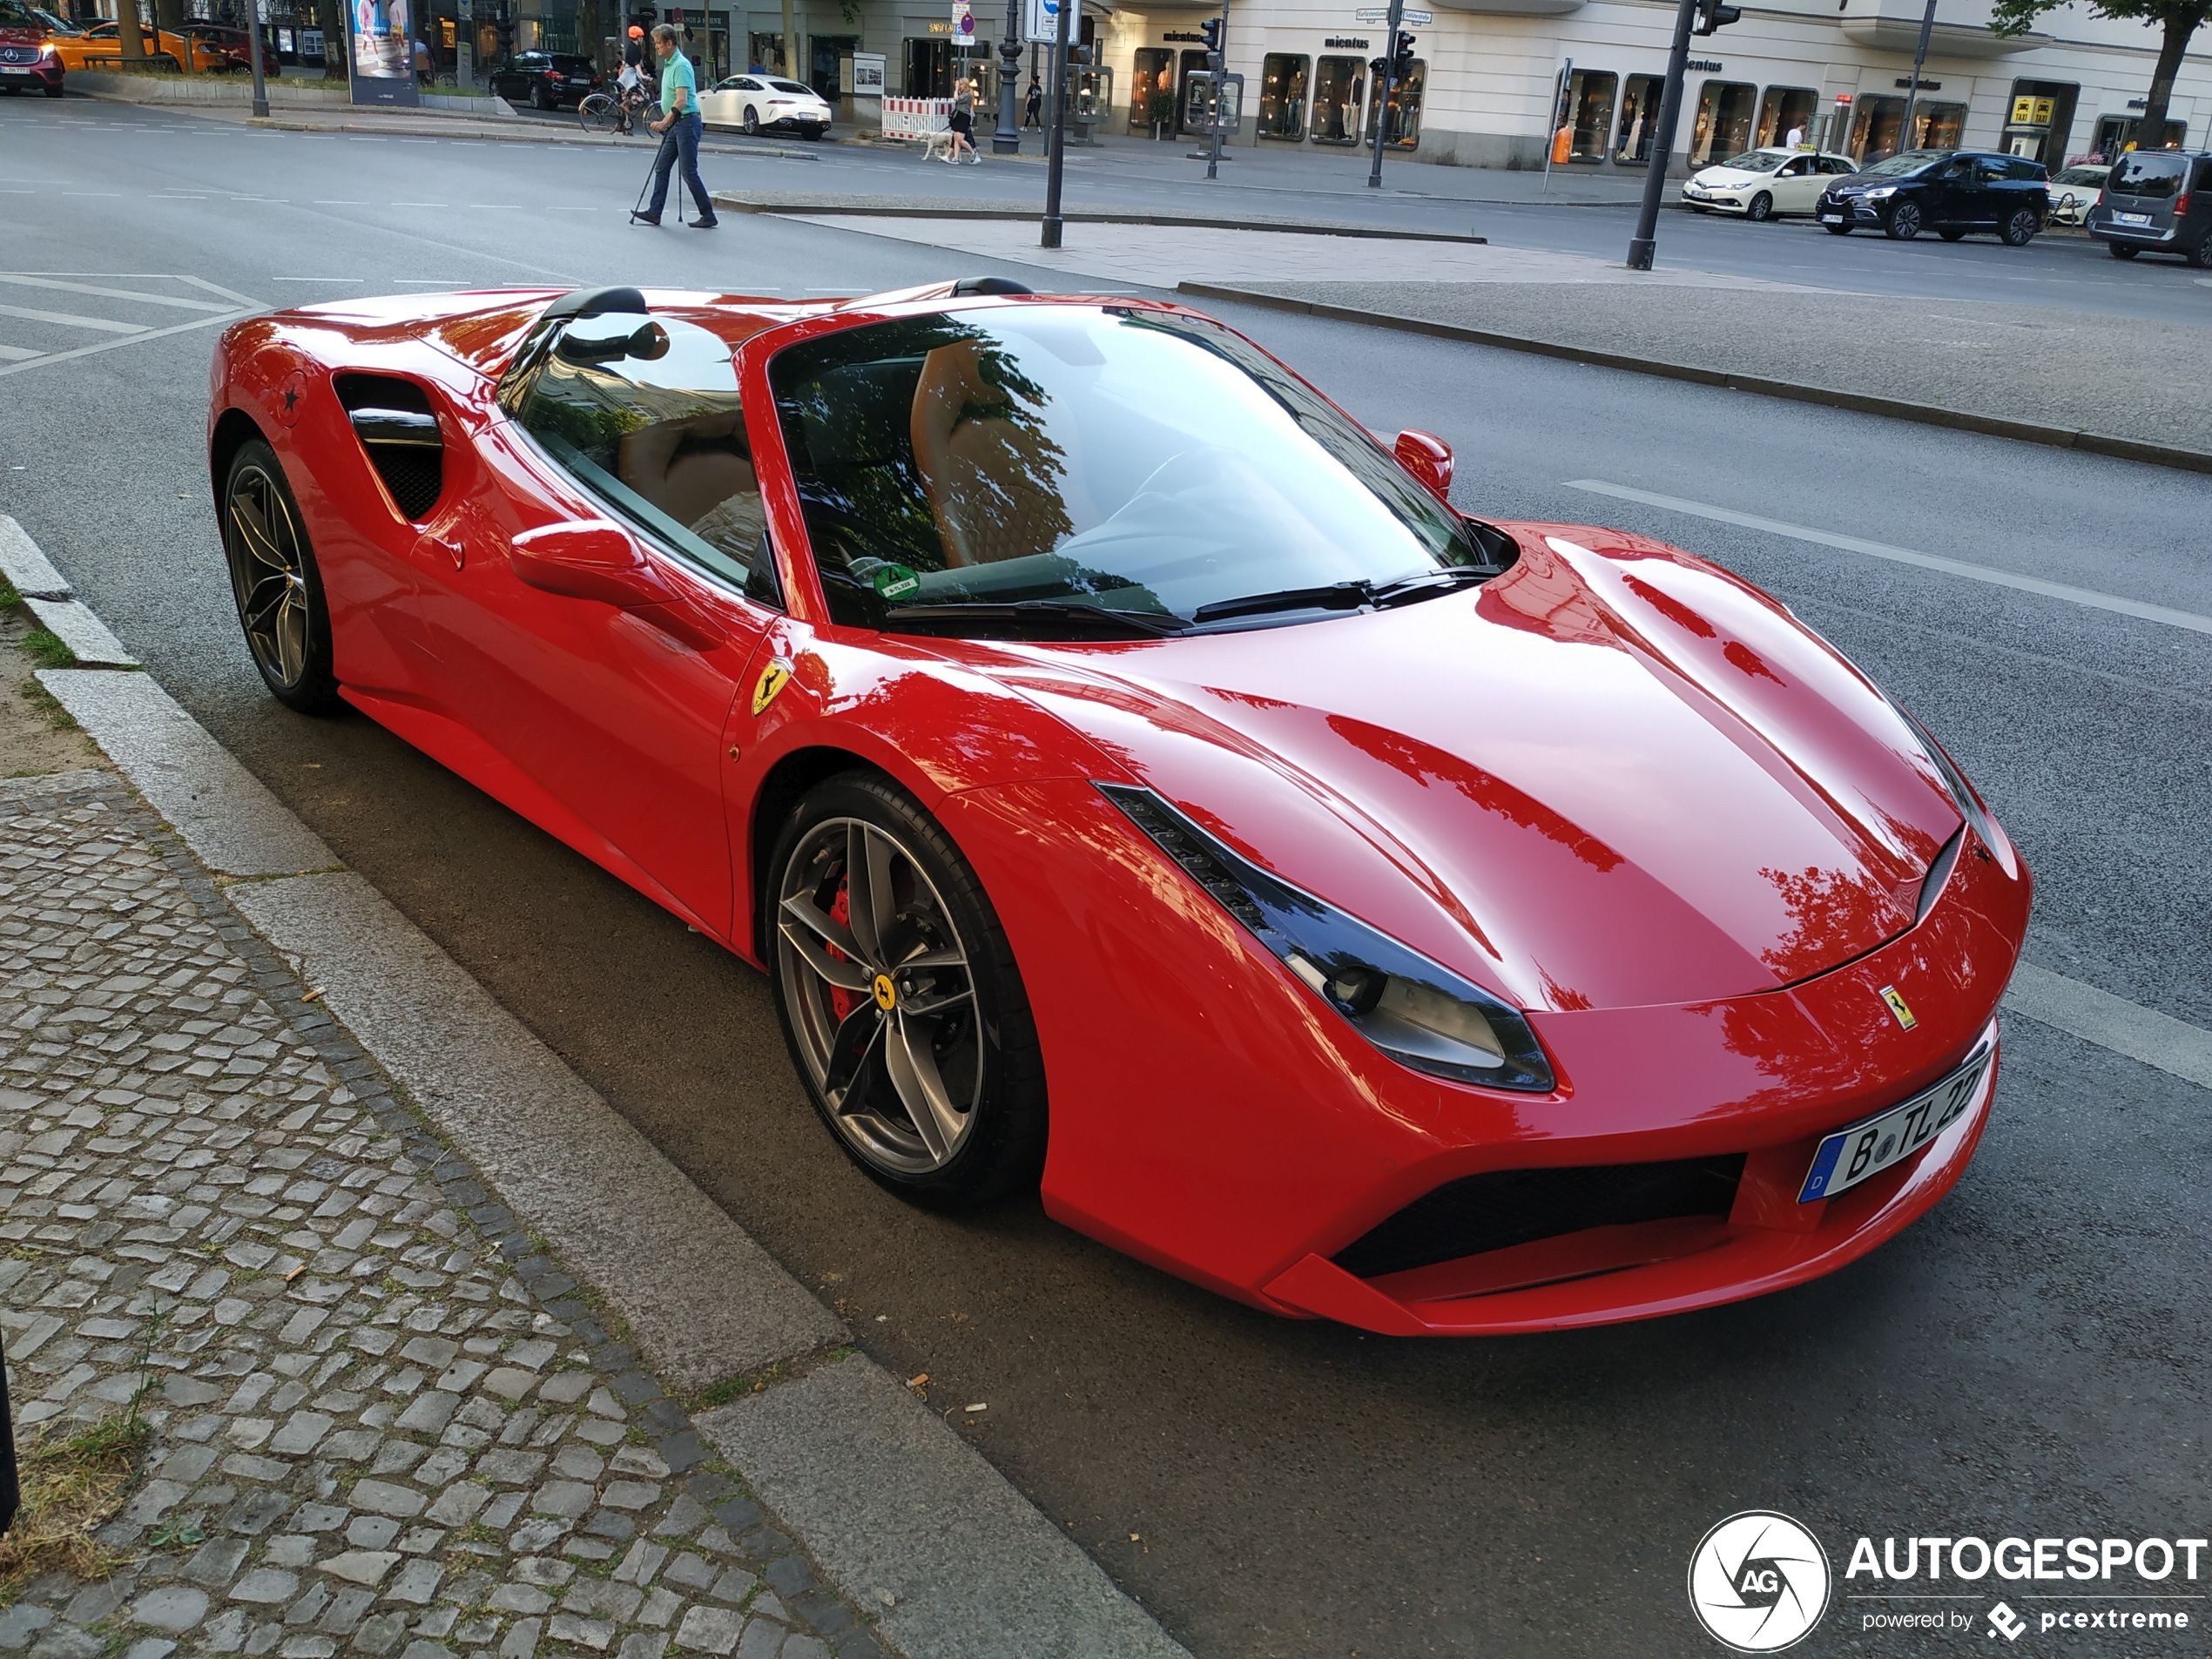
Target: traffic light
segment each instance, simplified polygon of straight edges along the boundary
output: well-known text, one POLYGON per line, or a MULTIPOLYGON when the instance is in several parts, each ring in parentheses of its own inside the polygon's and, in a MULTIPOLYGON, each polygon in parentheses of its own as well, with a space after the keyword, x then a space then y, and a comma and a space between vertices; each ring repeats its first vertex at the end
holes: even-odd
POLYGON ((1401 84, 1410 79, 1413 70, 1415 37, 1409 32, 1400 31, 1396 35, 1391 74, 1393 82, 1401 84))
POLYGON ((1218 56, 1224 52, 1224 20, 1218 17, 1206 18, 1198 26, 1208 53, 1218 56))
POLYGON ((1739 7, 1719 3, 1717 0, 1698 0, 1698 17, 1695 33, 1703 36, 1713 35, 1720 27, 1739 21, 1742 14, 1739 7))

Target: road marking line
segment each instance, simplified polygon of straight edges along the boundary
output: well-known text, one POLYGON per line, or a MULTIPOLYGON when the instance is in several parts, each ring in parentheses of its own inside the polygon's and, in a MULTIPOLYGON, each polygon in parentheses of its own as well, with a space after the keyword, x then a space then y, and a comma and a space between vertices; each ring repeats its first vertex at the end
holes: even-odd
POLYGON ((2010 1010, 2212 1090, 2212 1031, 2141 1006, 2087 984, 2021 961, 2002 1001, 2010 1010))
POLYGON ((58 325, 118 334, 137 334, 147 332, 143 325, 134 324, 0 304, 0 315, 58 325))
POLYGON ((246 315, 260 307, 250 304, 237 311, 175 324, 165 328, 138 331, 128 336, 42 355, 19 362, 0 365, 0 376, 43 367, 50 363, 68 361, 232 320, 246 315))
POLYGON ((13 361, 22 361, 41 356, 45 354, 24 348, 0 344, 0 360, 13 361))
POLYGON ((270 277, 270 281, 311 283, 354 283, 365 280, 364 279, 350 277, 319 277, 300 276, 270 277))
POLYGON ((221 311, 230 307, 204 300, 190 300, 21 273, 0 273, 0 282, 103 297, 114 298, 179 309, 206 313, 221 311))
POLYGON ((310 205, 344 206, 367 206, 372 205, 363 199, 359 201, 336 199, 316 199, 310 205))
POLYGON ((1930 554, 1771 519, 1595 479, 1566 480, 1565 488, 1635 502, 1671 511, 1921 568, 2201 633, 2212 635, 2212 617, 2157 605, 1930 554))

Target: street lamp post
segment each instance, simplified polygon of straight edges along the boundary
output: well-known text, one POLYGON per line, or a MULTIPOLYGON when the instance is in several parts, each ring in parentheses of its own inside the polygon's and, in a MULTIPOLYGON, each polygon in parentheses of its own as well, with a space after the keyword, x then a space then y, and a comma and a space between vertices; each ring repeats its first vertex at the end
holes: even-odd
POLYGON ((1899 149, 1914 149, 1913 125, 1923 69, 1931 37, 1936 0, 1926 0, 1924 16, 1919 32, 1910 86, 1900 138, 1899 149))
POLYGON ((1682 102, 1690 32, 1701 0, 1680 0, 1672 40, 1656 132, 1654 135, 1637 222, 1625 263, 1630 270, 1650 270, 1653 265, 1656 225, 1682 102))
POLYGON ((1022 25, 1022 0, 1008 0, 1004 35, 998 46, 1001 80, 998 127, 993 136, 994 154, 1004 155, 1018 153, 1021 145, 1016 99, 1022 25))
POLYGON ((1376 129, 1370 175, 1366 182, 1369 187, 1379 189, 1382 180, 1382 168, 1388 117, 1389 94, 1394 77, 1398 36, 1404 19, 1403 0, 1390 0, 1385 29, 1385 44, 1379 84, 1373 89, 1376 129))
POLYGON ((248 27, 253 89, 252 93, 251 115, 255 118, 268 118, 270 112, 265 81, 260 12, 260 0, 248 0, 248 27))
POLYGON ((1051 85, 1047 145, 1048 164, 1046 201, 1041 234, 1041 247, 1055 250, 1062 246, 1062 203, 1066 91, 1070 11, 1080 0, 1058 0, 1050 63, 1051 85))

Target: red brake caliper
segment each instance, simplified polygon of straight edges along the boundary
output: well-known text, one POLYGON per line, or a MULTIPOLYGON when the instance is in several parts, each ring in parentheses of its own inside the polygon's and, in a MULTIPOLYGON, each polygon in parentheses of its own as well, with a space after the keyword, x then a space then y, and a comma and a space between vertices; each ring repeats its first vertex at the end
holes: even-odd
MULTIPOLYGON (((840 1022, 858 1007, 860 1000, 858 994, 836 986, 830 986, 828 991, 837 1017, 840 1022)), ((850 911, 848 885, 841 880, 830 914, 831 918, 841 927, 849 926, 850 911)), ((825 948, 833 959, 840 961, 850 959, 834 945, 826 944, 825 948)))

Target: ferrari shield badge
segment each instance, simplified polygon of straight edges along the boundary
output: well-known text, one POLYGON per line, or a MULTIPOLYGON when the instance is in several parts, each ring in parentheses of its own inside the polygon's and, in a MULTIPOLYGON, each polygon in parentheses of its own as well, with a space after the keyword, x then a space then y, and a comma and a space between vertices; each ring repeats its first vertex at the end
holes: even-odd
POLYGON ((763 670, 752 696, 752 712, 756 718, 765 711, 789 682, 792 671, 790 664, 773 661, 763 670))
POLYGON ((1894 986, 1885 986, 1878 994, 1902 1030, 1912 1030, 1917 1024, 1917 1019, 1904 998, 1894 986))

